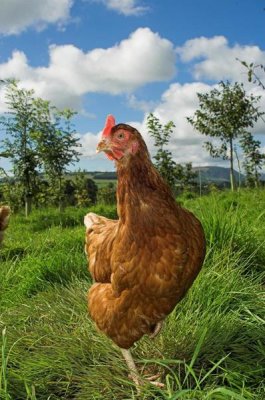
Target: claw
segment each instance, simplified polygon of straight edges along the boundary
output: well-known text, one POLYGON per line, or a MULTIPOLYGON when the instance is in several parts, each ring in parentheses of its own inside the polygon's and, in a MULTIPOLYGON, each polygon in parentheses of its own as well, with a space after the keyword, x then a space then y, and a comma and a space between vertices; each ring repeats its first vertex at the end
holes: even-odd
POLYGON ((164 384, 158 381, 149 381, 149 383, 159 388, 163 388, 166 386, 164 384))
POLYGON ((161 374, 159 373, 156 374, 149 377, 145 377, 145 379, 149 381, 153 381, 161 377, 161 374))
POLYGON ((164 388, 165 386, 164 384, 156 380, 159 379, 161 376, 161 374, 159 373, 156 374, 149 377, 145 377, 146 380, 151 384, 155 386, 160 388, 164 388))

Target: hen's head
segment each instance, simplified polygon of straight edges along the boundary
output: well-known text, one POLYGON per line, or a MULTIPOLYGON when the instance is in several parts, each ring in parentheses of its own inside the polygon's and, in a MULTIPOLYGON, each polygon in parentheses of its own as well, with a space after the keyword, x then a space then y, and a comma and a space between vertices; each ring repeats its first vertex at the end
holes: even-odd
POLYGON ((115 118, 110 114, 107 118, 105 126, 103 130, 101 139, 97 147, 97 152, 104 151, 109 159, 118 161, 122 159, 130 157, 135 155, 142 149, 140 148, 147 150, 144 142, 139 132, 134 128, 129 125, 123 124, 119 124, 115 125, 115 118))

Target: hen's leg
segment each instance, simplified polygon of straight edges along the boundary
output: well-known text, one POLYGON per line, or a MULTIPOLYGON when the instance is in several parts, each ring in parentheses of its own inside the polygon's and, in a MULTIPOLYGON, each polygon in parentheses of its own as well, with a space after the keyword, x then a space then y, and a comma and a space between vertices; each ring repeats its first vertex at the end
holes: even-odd
POLYGON ((139 387, 141 383, 140 375, 139 374, 136 366, 132 356, 130 350, 125 349, 121 349, 122 354, 126 362, 130 372, 131 377, 133 380, 137 388, 138 393, 139 391, 139 387))
MULTIPOLYGON (((121 349, 124 358, 126 362, 130 372, 130 375, 136 386, 137 392, 139 395, 140 393, 140 386, 144 383, 140 376, 132 356, 130 350, 125 349, 121 349)), ((161 375, 157 375, 147 378, 148 382, 158 387, 163 388, 164 386, 165 385, 160 382, 153 380, 157 378, 161 375)))

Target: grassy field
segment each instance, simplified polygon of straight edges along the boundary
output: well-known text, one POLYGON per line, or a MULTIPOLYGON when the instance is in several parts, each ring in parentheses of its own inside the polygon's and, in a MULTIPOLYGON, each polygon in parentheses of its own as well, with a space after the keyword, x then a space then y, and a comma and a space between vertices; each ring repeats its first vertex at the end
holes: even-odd
MULTIPOLYGON (((23 216, 13 215, 4 246, 0 251, 0 323, 1 341, 0 398, 7 400, 49 400, 60 399, 91 400, 127 400, 137 399, 135 388, 128 376, 128 372, 119 350, 111 341, 97 331, 87 315, 86 295, 90 282, 83 250, 84 236, 83 217, 87 209, 66 209, 62 216, 54 210, 35 211, 27 221, 23 216)), ((222 400, 265 399, 265 304, 264 300, 265 256, 265 191, 243 191, 233 194, 222 192, 196 199, 180 199, 183 204, 200 217, 205 229, 208 246, 205 264, 189 293, 168 318, 161 334, 154 340, 144 338, 136 344, 132 351, 143 374, 160 372, 165 388, 159 389, 146 384, 142 391, 141 399, 186 400, 222 400)), ((92 211, 114 218, 116 213, 114 207, 96 206, 92 211)))

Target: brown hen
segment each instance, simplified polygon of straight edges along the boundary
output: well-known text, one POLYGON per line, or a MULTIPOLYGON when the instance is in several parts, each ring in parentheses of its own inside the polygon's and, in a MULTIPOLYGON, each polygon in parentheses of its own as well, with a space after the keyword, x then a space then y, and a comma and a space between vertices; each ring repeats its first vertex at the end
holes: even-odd
POLYGON ((98 327, 121 348, 130 370, 132 377, 136 384, 140 382, 136 367, 128 349, 145 334, 151 335, 158 332, 162 322, 187 292, 200 270, 205 256, 205 238, 201 224, 194 215, 176 203, 170 189, 153 166, 145 143, 139 132, 131 126, 124 124, 115 125, 114 117, 109 116, 97 149, 105 152, 108 157, 116 162, 118 180, 117 195, 117 206, 119 219, 115 221, 90 213, 85 216, 86 234, 86 252, 89 259, 89 268, 95 283, 91 287, 88 294, 89 312, 98 327))

